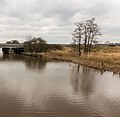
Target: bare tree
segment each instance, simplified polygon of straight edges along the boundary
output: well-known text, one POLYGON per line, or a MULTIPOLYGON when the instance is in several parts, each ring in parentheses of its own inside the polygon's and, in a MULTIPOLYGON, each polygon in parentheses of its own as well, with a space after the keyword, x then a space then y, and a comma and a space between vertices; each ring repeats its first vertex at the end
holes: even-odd
POLYGON ((92 18, 92 19, 80 22, 75 23, 76 27, 73 33, 72 32, 74 43, 77 42, 79 46, 79 55, 81 55, 81 43, 83 40, 84 53, 87 53, 91 51, 91 48, 93 43, 97 37, 97 36, 101 36, 100 29, 98 25, 97 24, 96 22, 95 24, 95 18, 92 18))
POLYGON ((79 56, 81 56, 81 42, 83 38, 84 32, 84 27, 82 22, 79 22, 75 23, 76 28, 75 29, 73 33, 72 32, 73 38, 74 43, 78 43, 79 49, 79 56))
POLYGON ((12 41, 7 41, 6 44, 19 44, 21 43, 17 40, 10 40, 12 41))
POLYGON ((29 35, 28 35, 25 37, 26 41, 29 41, 33 39, 33 36, 29 35))

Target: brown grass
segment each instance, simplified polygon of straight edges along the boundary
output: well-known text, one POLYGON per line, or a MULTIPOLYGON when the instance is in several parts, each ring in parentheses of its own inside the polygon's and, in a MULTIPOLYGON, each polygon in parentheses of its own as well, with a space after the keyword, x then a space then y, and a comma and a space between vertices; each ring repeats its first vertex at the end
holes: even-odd
POLYGON ((46 58, 52 59, 63 60, 74 62, 80 64, 81 64, 95 68, 102 70, 112 71, 116 73, 120 73, 120 47, 107 47, 95 48, 91 53, 87 55, 82 52, 82 56, 80 57, 79 57, 77 52, 73 52, 75 51, 69 47, 64 47, 64 49, 63 50, 59 50, 53 51, 53 50, 43 54, 46 58))

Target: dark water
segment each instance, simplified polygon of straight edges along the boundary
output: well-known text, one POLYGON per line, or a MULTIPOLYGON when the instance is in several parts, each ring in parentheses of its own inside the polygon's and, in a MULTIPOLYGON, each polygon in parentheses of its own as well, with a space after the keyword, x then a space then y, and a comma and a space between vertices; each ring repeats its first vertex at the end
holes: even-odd
POLYGON ((33 58, 21 56, 4 56, 0 58, 0 117, 120 117, 120 78, 116 74, 116 76, 109 72, 101 74, 99 71, 81 66, 79 66, 65 62, 47 62, 33 58))

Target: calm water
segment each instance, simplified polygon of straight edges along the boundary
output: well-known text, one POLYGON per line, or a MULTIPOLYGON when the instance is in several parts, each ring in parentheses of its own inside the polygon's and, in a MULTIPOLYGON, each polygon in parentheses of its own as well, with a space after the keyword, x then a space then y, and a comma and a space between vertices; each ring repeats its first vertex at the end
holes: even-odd
POLYGON ((81 66, 79 66, 65 62, 47 62, 33 58, 21 56, 1 56, 0 59, 0 117, 120 117, 120 78, 116 74, 116 76, 109 72, 101 74, 99 71, 81 66))

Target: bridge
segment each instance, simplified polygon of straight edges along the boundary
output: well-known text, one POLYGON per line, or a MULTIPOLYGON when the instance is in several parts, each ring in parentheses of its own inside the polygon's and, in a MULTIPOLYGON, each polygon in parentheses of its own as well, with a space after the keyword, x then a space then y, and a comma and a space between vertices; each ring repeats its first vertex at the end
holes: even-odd
POLYGON ((2 52, 5 54, 11 54, 16 53, 14 54, 24 52, 23 44, 12 44, 0 43, 0 48, 2 48, 2 52))
POLYGON ((12 44, 0 43, 0 48, 22 48, 23 46, 23 44, 12 44))

